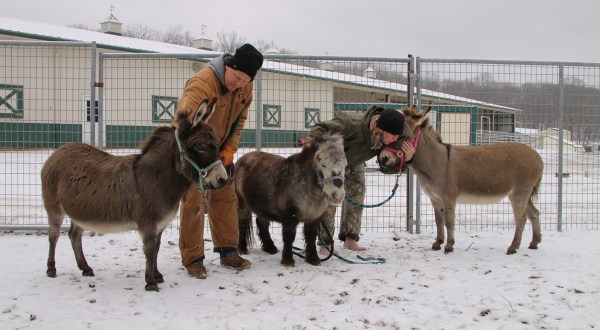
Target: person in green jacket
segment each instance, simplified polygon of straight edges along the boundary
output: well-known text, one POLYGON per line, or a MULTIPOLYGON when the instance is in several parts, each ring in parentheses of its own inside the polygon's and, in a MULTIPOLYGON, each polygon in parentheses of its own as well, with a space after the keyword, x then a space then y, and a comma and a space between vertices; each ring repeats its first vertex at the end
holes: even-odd
MULTIPOLYGON (((402 133, 404 125, 404 117, 398 110, 374 106, 370 106, 366 112, 340 115, 331 120, 317 123, 309 132, 309 136, 320 136, 327 133, 339 133, 343 136, 345 153, 348 164, 345 171, 345 179, 344 186, 347 196, 351 197, 355 202, 364 203, 366 189, 365 184, 365 162, 376 156, 383 146, 396 141, 402 133)), ((344 247, 355 251, 363 251, 367 249, 358 244, 360 237, 362 208, 354 205, 345 200, 342 205, 341 224, 338 237, 344 243, 344 247)), ((330 236, 322 227, 321 234, 326 244, 333 243, 334 225, 336 206, 330 206, 323 219, 323 223, 332 235, 330 236)), ((405 162, 410 162, 415 151, 411 143, 405 141, 401 147, 405 155, 405 162)), ((325 252, 322 246, 321 251, 325 252)))

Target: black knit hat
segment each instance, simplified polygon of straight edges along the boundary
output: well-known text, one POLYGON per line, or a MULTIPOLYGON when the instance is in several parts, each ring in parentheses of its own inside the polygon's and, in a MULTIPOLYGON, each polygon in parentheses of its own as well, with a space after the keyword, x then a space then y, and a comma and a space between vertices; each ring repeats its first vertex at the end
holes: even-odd
POLYGON ((376 126, 384 131, 394 135, 401 135, 403 131, 404 123, 404 118, 402 114, 396 109, 387 108, 381 111, 380 116, 377 122, 376 126))
POLYGON ((263 56, 255 47, 250 44, 245 44, 238 48, 237 47, 235 54, 228 59, 225 64, 233 69, 241 71, 248 75, 253 81, 257 72, 261 67, 263 63, 263 56))

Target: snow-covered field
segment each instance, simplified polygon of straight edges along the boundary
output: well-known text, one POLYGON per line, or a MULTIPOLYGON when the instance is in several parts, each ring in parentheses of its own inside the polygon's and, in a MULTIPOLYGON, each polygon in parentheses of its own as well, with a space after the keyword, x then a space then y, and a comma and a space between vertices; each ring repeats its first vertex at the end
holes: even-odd
MULTIPOLYGON (((516 255, 504 255, 513 235, 511 210, 508 203, 457 208, 456 250, 450 254, 431 250, 434 234, 431 222, 425 223, 421 234, 410 234, 405 231, 405 184, 403 180, 395 198, 383 207, 365 210, 361 242, 369 247, 362 257, 386 258, 384 264, 353 264, 334 258, 315 268, 297 258, 295 269, 279 265, 281 254, 270 256, 255 246, 248 257, 253 263, 253 267, 240 273, 221 267, 209 241, 206 245, 208 280, 199 280, 188 277, 180 262, 176 224, 164 233, 158 264, 166 279, 158 293, 144 291, 144 260, 141 241, 135 232, 84 237, 84 251, 97 276, 84 278, 77 268, 67 235, 62 235, 57 248, 57 278, 46 278, 47 234, 38 232, 0 232, 0 284, 0 329, 175 329, 184 328, 229 329, 528 329, 597 329, 600 325, 600 253, 597 230, 575 230, 566 224, 564 232, 556 231, 556 185, 555 168, 546 171, 538 207, 542 210, 543 238, 538 250, 527 250, 531 234, 529 228, 525 231, 522 247, 516 255)), ((34 151, 0 153, 0 173, 15 173, 0 177, 3 225, 44 224, 45 220, 39 190, 39 170, 48 153, 34 151)), ((576 218, 591 224, 589 228, 597 228, 599 197, 595 175, 569 167, 571 186, 565 186, 563 217, 567 221, 576 218)), ((389 195, 394 177, 368 173, 368 203, 378 202, 389 195)), ((420 201, 423 216, 431 218, 432 211, 427 198, 420 201)), ((356 254, 338 245, 339 255, 358 262, 356 254)), ((273 237, 281 249, 281 236, 275 232, 273 237)), ((299 230, 295 246, 304 244, 299 230)))
MULTIPOLYGON (((334 258, 317 267, 296 258, 296 268, 286 268, 279 264, 281 255, 268 255, 255 246, 248 258, 254 263, 250 269, 239 272, 221 267, 209 241, 206 246, 209 277, 205 280, 189 278, 180 263, 177 233, 165 233, 159 257, 159 266, 166 279, 158 293, 144 291, 144 260, 140 240, 136 233, 84 236, 84 245, 90 265, 95 269, 96 277, 83 277, 77 268, 66 234, 59 239, 57 253, 58 278, 47 278, 45 272, 48 243, 46 234, 0 233, 0 262, 5 268, 0 274, 2 286, 0 297, 0 329, 368 329, 597 329, 600 325, 600 251, 597 231, 545 231, 539 250, 526 250, 531 232, 525 232, 523 248, 515 255, 504 255, 512 237, 512 231, 487 231, 482 232, 457 232, 455 252, 447 255, 440 251, 432 251, 433 234, 381 233, 364 234, 362 241, 370 248, 360 256, 386 258, 385 264, 350 264, 334 258)), ((356 254, 337 246, 338 254, 357 262, 356 254)))

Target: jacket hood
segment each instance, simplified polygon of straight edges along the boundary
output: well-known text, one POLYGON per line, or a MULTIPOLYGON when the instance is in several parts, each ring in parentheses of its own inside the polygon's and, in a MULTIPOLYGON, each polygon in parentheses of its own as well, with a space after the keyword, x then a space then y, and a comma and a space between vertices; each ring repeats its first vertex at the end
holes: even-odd
POLYGON ((224 77, 225 71, 224 67, 225 65, 225 59, 226 57, 230 57, 233 55, 229 54, 224 54, 214 58, 209 62, 208 67, 214 72, 222 86, 226 88, 225 79, 225 75, 224 77))

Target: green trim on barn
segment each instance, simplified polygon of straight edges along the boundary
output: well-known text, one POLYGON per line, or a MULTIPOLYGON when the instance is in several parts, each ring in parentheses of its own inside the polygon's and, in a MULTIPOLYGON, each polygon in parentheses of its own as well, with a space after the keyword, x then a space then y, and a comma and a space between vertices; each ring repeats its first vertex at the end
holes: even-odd
POLYGON ((134 126, 112 125, 106 125, 106 148, 138 148, 141 142, 146 140, 159 126, 134 126))
POLYGON ((23 118, 23 94, 24 86, 20 85, 16 85, 0 84, 0 118, 23 118))
POLYGON ((375 105, 381 107, 387 108, 391 108, 400 110, 406 104, 396 103, 383 103, 379 104, 375 103, 343 103, 337 102, 339 103, 334 103, 334 111, 338 110, 343 111, 366 111, 370 105, 375 105))
MULTIPOLYGON (((261 132, 261 147, 294 147, 299 146, 298 139, 307 136, 308 130, 299 131, 293 130, 266 130, 264 128, 261 132)), ((239 143, 238 142, 239 147, 252 148, 256 147, 256 130, 252 129, 243 129, 241 137, 239 143)))
POLYGON ((66 143, 73 142, 81 142, 82 138, 82 126, 79 124, 60 124, 38 123, 16 123, 2 122, 0 125, 0 148, 7 149, 22 149, 45 148, 56 148, 66 143))

